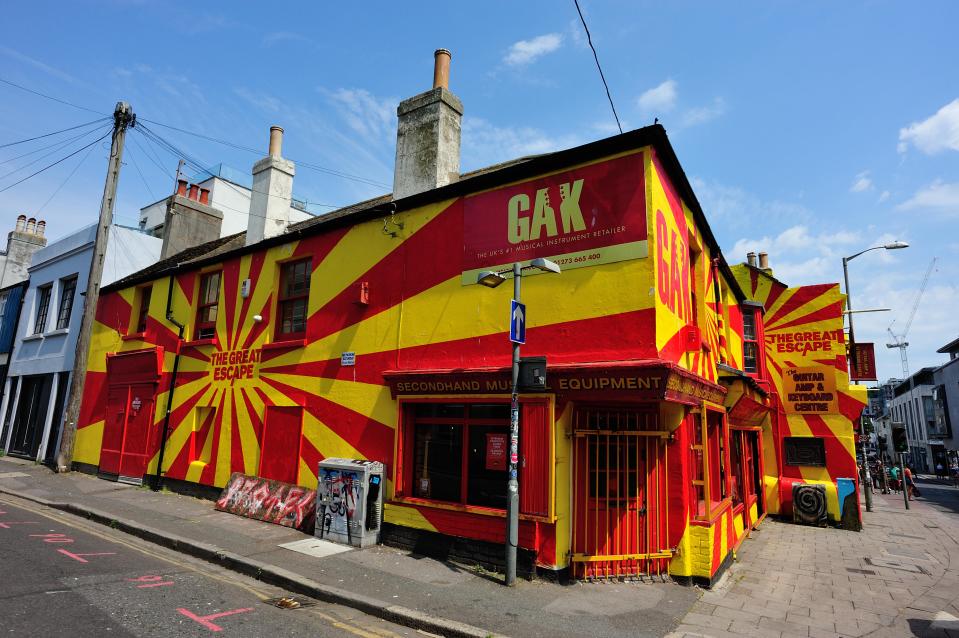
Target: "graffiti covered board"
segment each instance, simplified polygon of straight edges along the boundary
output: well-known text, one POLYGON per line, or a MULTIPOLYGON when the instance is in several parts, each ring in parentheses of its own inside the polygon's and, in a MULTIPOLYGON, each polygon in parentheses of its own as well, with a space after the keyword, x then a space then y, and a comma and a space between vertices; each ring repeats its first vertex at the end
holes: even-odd
POLYGON ((223 511, 296 529, 311 534, 314 526, 316 495, 314 490, 277 481, 237 473, 233 473, 215 505, 216 510, 223 511))

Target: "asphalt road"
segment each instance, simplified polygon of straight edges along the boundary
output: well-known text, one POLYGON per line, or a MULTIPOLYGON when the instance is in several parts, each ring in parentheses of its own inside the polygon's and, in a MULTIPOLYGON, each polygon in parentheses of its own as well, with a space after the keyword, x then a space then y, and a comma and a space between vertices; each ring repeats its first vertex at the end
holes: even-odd
POLYGON ((419 632, 365 615, 355 610, 295 596, 303 605, 296 609, 280 609, 267 601, 286 596, 287 592, 63 513, 18 500, 0 497, 0 636, 114 636, 118 637, 219 636, 255 637, 306 636, 360 636, 368 638, 424 635, 419 632))
POLYGON ((943 513, 950 513, 954 514, 959 513, 959 488, 953 487, 950 481, 931 478, 921 478, 917 480, 917 485, 922 495, 921 499, 943 513))

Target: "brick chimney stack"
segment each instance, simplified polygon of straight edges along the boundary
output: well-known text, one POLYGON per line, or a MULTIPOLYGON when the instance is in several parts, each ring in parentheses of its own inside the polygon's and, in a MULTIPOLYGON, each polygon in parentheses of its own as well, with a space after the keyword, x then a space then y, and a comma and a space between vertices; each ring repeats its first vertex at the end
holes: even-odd
POLYGON ((398 123, 393 198, 400 199, 454 182, 459 179, 461 126, 463 107, 461 101, 448 89, 451 54, 447 49, 439 49, 434 52, 433 89, 402 101, 397 109, 398 123))

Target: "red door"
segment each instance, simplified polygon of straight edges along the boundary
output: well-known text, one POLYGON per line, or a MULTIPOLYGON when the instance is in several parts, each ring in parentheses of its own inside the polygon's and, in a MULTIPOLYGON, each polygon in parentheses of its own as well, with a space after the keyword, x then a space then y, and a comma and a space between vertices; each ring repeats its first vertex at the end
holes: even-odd
POLYGON ((129 482, 140 482, 146 472, 148 463, 159 442, 153 420, 155 409, 155 395, 163 350, 157 349, 116 354, 108 357, 106 416, 102 438, 99 471, 129 482))
POLYGON ((267 406, 265 414, 259 472, 260 477, 293 484, 297 483, 300 454, 300 442, 302 427, 302 408, 297 406, 267 406))
POLYGON ((123 442, 123 448, 120 460, 119 476, 134 479, 141 479, 145 474, 150 454, 150 442, 154 411, 154 386, 150 384, 138 384, 128 386, 129 399, 127 405, 123 442))
POLYGON ((107 398, 106 417, 102 439, 99 471, 105 474, 118 475, 120 471, 120 461, 122 453, 124 432, 126 423, 127 409, 129 390, 129 386, 114 386, 109 388, 107 398))

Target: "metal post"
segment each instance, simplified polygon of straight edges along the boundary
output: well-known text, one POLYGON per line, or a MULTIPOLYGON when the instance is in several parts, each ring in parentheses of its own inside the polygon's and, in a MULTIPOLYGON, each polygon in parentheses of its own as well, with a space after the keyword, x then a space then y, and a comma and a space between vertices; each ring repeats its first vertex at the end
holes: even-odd
MULTIPOLYGON (((855 367, 856 357, 853 316, 847 264, 850 258, 844 257, 842 261, 843 265, 846 298, 847 313, 849 320, 849 354, 852 360, 849 367, 850 375, 855 367)), ((866 509, 867 512, 872 512, 872 483, 868 460, 862 435, 864 429, 861 414, 859 420, 859 445, 862 452, 864 468, 864 489, 866 509)), ((853 381, 854 384, 858 384, 858 381, 853 381)))
POLYGON ((904 469, 905 469, 903 457, 903 453, 899 453, 899 465, 903 496, 904 498, 905 509, 910 509, 909 502, 908 491, 907 493, 908 488, 905 477, 904 469))
MULTIPOLYGON (((518 535, 519 484, 518 477, 519 418, 519 404, 518 395, 520 356, 520 344, 513 342, 512 347, 512 374, 510 424, 510 450, 506 516, 507 521, 506 548, 506 566, 505 583, 507 587, 515 585, 518 535)), ((513 263, 514 300, 521 303, 521 285, 522 269, 520 263, 513 263)))
POLYGON ((135 123, 135 113, 127 102, 118 102, 115 108, 111 150, 93 252, 91 260, 84 302, 82 320, 77 342, 69 396, 65 413, 63 429, 56 461, 58 472, 71 471, 74 443, 86 376, 91 335, 99 296, 100 285, 115 201, 122 160, 126 130, 135 123))

